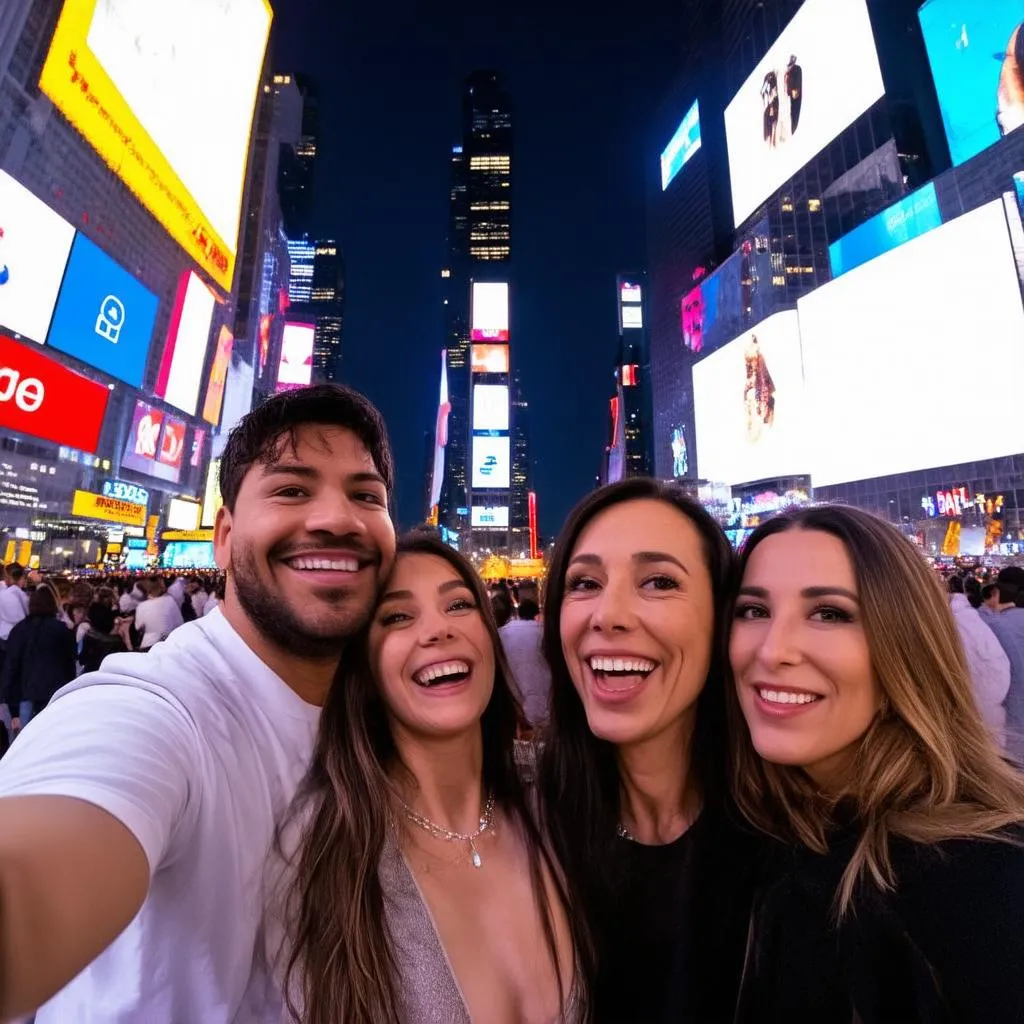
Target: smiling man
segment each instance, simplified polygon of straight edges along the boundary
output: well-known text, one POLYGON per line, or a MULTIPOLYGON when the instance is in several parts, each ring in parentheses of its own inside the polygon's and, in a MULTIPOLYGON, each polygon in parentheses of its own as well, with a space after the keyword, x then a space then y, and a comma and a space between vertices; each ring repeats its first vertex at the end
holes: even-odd
POLYGON ((45 1004, 38 1024, 62 1021, 200 1021, 204 1024, 281 1020, 281 1007, 262 956, 263 868, 276 828, 310 762, 320 710, 346 639, 368 622, 379 587, 394 560, 395 536, 388 508, 394 472, 385 428, 377 410, 359 393, 327 384, 278 395, 251 413, 231 435, 219 469, 223 500, 215 528, 215 556, 227 573, 226 599, 218 611, 181 627, 149 653, 116 655, 69 686, 30 724, 0 766, 0 1021, 45 1004))

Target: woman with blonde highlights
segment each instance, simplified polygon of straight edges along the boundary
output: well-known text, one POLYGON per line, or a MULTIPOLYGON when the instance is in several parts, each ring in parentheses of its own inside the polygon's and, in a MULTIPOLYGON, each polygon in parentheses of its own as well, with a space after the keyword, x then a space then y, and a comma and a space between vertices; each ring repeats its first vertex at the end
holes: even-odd
POLYGON ((734 799, 753 825, 791 845, 792 856, 777 879, 760 894, 752 921, 737 1022, 952 1022, 1024 1022, 1024 927, 1024 778, 1002 758, 980 716, 954 621, 941 586, 917 550, 892 527, 856 508, 824 507, 786 513, 756 529, 743 552, 734 604, 729 656, 735 684, 728 690, 734 799))

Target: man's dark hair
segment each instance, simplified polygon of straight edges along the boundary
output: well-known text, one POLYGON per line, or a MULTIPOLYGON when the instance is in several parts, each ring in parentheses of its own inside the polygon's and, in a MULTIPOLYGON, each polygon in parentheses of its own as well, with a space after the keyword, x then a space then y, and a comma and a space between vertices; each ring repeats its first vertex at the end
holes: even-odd
POLYGON ((507 593, 503 590, 499 590, 491 594, 491 604, 495 619, 499 628, 505 625, 511 619, 512 609, 511 601, 507 593))
POLYGON ((229 511, 233 511, 244 478, 254 465, 268 465, 278 459, 286 446, 297 447, 299 428, 310 425, 346 428, 353 432, 366 448, 390 495, 393 489, 393 457, 384 421, 376 407, 359 392, 339 384, 321 384, 282 393, 272 397, 249 413, 231 432, 220 463, 219 482, 222 499, 229 511))
POLYGON ((13 562, 6 565, 5 570, 6 575, 12 584, 16 584, 21 580, 25 573, 23 566, 19 563, 13 562))
MULTIPOLYGON (((988 601, 994 594, 998 593, 1000 588, 998 584, 991 583, 986 585, 982 588, 981 595, 983 601, 988 601)), ((1002 599, 1000 595, 1000 602, 1002 599)))
POLYGON ((528 621, 532 621, 536 619, 539 613, 539 607, 536 601, 531 598, 527 597, 520 600, 518 608, 518 616, 520 620, 528 621))
POLYGON ((29 596, 28 616, 56 617, 58 613, 57 602, 52 591, 47 587, 39 587, 29 596))
POLYGON ((98 602, 94 602, 88 607, 87 617, 91 626, 99 632, 104 634, 108 634, 112 632, 115 622, 115 614, 113 610, 107 606, 98 602))
POLYGON ((948 579, 948 589, 951 594, 964 594, 965 592, 963 576, 953 575, 948 579))

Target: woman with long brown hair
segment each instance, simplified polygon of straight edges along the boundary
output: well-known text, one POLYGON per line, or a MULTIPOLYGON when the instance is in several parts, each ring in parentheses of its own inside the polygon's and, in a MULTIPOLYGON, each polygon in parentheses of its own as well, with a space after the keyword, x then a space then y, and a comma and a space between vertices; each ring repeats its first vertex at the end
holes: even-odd
POLYGON ((728 690, 732 785, 736 801, 753 825, 791 845, 789 868, 762 893, 753 919, 737 1022, 982 1023, 1024 1022, 1024 848, 1024 776, 1003 760, 976 707, 967 666, 946 597, 923 557, 895 528, 858 509, 830 506, 785 513, 755 529, 742 554, 729 650, 735 685, 728 690))
POLYGON ((311 1024, 468 1023, 472 1020, 542 1024, 579 1020, 574 957, 561 880, 535 823, 514 744, 521 714, 485 590, 470 564, 431 533, 417 533, 399 541, 395 566, 369 626, 348 645, 323 712, 313 766, 280 845, 296 872, 284 899, 283 983, 291 1018, 311 1024))

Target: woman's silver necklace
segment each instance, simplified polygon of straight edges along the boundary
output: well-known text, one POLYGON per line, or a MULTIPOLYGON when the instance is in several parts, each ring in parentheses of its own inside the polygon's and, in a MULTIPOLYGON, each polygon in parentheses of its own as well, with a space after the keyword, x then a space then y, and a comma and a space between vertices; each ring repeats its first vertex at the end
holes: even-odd
POLYGON ((473 866, 478 869, 482 867, 482 859, 475 842, 493 826, 494 797, 491 793, 486 801, 479 820, 479 827, 475 832, 468 834, 453 831, 436 824, 428 818, 415 812, 404 800, 400 800, 407 819, 432 836, 448 841, 468 843, 473 866))

